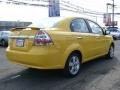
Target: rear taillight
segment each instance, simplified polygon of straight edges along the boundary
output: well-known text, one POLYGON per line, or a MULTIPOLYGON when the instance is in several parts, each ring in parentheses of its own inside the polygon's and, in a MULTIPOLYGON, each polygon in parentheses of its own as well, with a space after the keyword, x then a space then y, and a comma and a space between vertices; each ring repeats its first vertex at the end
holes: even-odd
POLYGON ((49 35, 44 31, 38 31, 35 37, 34 44, 35 46, 48 45, 53 44, 53 43, 49 35))

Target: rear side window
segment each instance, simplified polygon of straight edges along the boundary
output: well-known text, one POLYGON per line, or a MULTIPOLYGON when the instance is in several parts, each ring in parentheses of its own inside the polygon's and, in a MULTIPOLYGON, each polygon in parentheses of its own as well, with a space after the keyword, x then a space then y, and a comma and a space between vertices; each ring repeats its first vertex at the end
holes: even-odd
POLYGON ((89 31, 85 22, 83 19, 76 19, 72 21, 70 27, 72 32, 78 32, 85 33, 89 33, 89 31))

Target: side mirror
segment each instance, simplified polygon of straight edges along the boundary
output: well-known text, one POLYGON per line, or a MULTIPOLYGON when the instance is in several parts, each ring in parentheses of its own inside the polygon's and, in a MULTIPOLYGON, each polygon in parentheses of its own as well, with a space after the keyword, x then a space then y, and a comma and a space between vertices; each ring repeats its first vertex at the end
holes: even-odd
POLYGON ((105 32, 105 35, 109 35, 110 33, 109 29, 108 31, 107 29, 105 32))

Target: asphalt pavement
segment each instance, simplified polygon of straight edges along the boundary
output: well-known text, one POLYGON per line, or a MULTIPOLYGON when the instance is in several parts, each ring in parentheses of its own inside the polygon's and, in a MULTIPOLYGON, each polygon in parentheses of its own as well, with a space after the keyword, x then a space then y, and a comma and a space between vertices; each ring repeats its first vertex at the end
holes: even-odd
POLYGON ((102 57, 86 63, 82 65, 81 71, 79 75, 74 78, 67 78, 62 74, 62 70, 32 70, 25 67, 13 64, 7 60, 5 53, 5 49, 7 48, 0 47, 0 90, 120 90, 120 41, 115 41, 115 58, 111 60, 107 60, 106 58, 102 57))

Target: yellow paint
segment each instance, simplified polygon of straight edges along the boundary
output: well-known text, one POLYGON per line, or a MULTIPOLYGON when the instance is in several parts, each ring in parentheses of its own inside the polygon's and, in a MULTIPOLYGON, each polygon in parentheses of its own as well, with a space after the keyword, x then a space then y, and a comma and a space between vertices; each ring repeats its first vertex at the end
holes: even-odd
MULTIPOLYGON (((73 17, 69 18, 66 18, 65 20, 58 23, 55 28, 53 28, 45 29, 45 30, 50 36, 53 42, 53 44, 45 46, 35 46, 33 45, 34 41, 34 38, 29 38, 25 39, 25 46, 23 47, 16 47, 16 40, 15 38, 11 38, 9 44, 9 46, 6 51, 7 56, 9 60, 18 64, 27 66, 27 67, 43 69, 63 69, 65 65, 66 61, 68 57, 72 52, 76 50, 80 52, 82 56, 82 63, 106 54, 107 54, 110 46, 113 41, 112 37, 107 35, 99 35, 99 39, 97 39, 98 35, 96 34, 89 33, 85 33, 71 32, 70 27, 70 22, 75 18, 73 17), (82 37, 82 39, 77 39, 77 37, 82 37)), ((24 29, 21 31, 12 31, 14 32, 13 36, 25 35, 30 36, 35 36, 35 35, 37 32, 37 30, 30 30, 24 29)))

